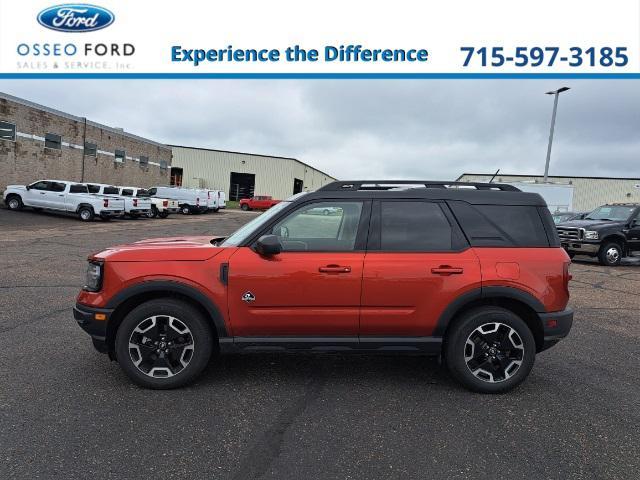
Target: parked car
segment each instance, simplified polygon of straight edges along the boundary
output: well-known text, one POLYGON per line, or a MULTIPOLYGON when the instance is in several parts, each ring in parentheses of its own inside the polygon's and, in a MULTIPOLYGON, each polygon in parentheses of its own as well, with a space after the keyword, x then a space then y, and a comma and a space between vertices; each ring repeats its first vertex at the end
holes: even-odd
POLYGON ((266 210, 281 202, 280 200, 275 200, 270 196, 266 196, 255 196, 251 198, 241 199, 239 203, 241 209, 245 211, 254 210, 266 210))
POLYGON ((573 220, 560 223, 556 226, 562 245, 572 258, 576 254, 597 257, 601 264, 607 266, 615 266, 621 263, 622 258, 629 256, 634 252, 640 251, 640 204, 629 203, 603 205, 590 212, 581 220, 573 220))
POLYGON ((208 201, 206 193, 200 190, 178 187, 155 186, 148 190, 151 196, 175 200, 178 202, 181 214, 187 214, 202 213, 208 211, 208 201))
POLYGON ((112 217, 121 215, 124 211, 124 203, 122 199, 90 194, 86 185, 74 182, 59 180, 41 180, 28 185, 9 185, 4 193, 4 201, 10 210, 19 210, 26 206, 38 210, 46 210, 76 214, 82 221, 92 221, 96 215, 106 220, 112 217))
POLYGON ((523 382, 533 367, 535 356, 569 334, 574 313, 567 307, 570 260, 560 243, 544 200, 537 194, 521 192, 510 185, 465 183, 464 190, 455 183, 425 181, 423 187, 400 190, 377 189, 376 184, 410 184, 402 181, 334 182, 312 193, 297 194, 257 217, 226 238, 213 236, 157 238, 114 247, 90 256, 86 284, 78 296, 74 314, 79 325, 91 335, 95 347, 118 361, 125 373, 137 384, 151 388, 172 388, 188 384, 204 369, 214 352, 293 351, 321 352, 414 353, 442 356, 454 377, 471 390, 482 392, 504 392, 523 382), (337 215, 309 215, 310 210, 336 208, 337 215))
POLYGON ((180 210, 178 202, 175 200, 163 198, 153 197, 150 196, 149 190, 142 188, 132 187, 134 197, 140 198, 149 199, 151 203, 151 207, 147 217, 154 218, 158 217, 162 218, 166 218, 173 213, 178 213, 180 210))
POLYGON ((551 215, 555 224, 563 223, 564 222, 574 220, 579 220, 584 218, 590 212, 556 212, 551 215))

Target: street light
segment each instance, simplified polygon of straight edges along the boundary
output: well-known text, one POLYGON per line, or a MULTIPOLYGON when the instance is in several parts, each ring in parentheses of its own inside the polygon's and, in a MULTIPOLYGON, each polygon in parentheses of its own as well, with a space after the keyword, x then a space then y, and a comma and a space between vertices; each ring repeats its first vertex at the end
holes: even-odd
POLYGON ((547 183, 548 178, 548 174, 553 137, 554 131, 555 123, 558 101, 559 94, 566 91, 570 89, 569 87, 563 87, 553 91, 546 92, 547 95, 555 95, 551 124, 549 138, 546 160, 544 175, 543 183, 547 183))

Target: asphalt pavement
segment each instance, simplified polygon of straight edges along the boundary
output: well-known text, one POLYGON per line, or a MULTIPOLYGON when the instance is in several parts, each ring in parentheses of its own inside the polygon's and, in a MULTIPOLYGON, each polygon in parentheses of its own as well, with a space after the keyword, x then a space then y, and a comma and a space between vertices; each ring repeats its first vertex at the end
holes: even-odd
POLYGON ((0 478, 76 478, 302 479, 569 478, 636 479, 640 470, 640 260, 634 259, 617 268, 606 268, 578 257, 572 266, 571 303, 577 314, 571 336, 538 356, 530 378, 516 390, 502 396, 469 393, 454 382, 436 360, 421 357, 385 356, 256 354, 227 356, 214 361, 195 385, 175 391, 149 391, 134 386, 115 364, 94 350, 88 337, 74 322, 71 310, 84 275, 87 255, 107 246, 156 236, 228 234, 256 214, 234 211, 195 216, 83 223, 72 217, 0 210, 0 478))

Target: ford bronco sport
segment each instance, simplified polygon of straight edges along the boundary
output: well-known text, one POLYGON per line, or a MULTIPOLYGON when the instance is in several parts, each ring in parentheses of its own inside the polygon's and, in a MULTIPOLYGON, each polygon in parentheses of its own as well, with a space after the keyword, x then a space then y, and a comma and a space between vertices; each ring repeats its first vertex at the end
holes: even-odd
POLYGON ((536 353, 549 348, 570 332, 573 314, 568 306, 569 257, 561 246, 549 211, 539 194, 525 193, 510 185, 420 181, 342 181, 329 184, 312 193, 300 193, 280 203, 227 237, 183 237, 152 239, 110 248, 89 257, 87 283, 78 296, 73 316, 91 336, 95 347, 119 362, 125 373, 137 384, 152 388, 172 388, 190 383, 204 369, 213 353, 268 351, 411 353, 441 355, 454 377, 471 390, 491 393, 507 391, 523 381, 532 369, 536 353), (331 215, 315 214, 331 208, 331 215))

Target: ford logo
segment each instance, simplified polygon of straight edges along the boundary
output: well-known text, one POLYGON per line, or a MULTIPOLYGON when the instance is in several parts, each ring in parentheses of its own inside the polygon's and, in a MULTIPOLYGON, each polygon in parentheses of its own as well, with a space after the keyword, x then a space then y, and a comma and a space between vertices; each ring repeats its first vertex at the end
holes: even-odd
POLYGON ((98 6, 86 4, 64 4, 47 8, 41 11, 37 17, 39 23, 43 26, 53 30, 65 32, 85 32, 94 31, 105 28, 113 23, 115 18, 114 14, 108 10, 98 6))

